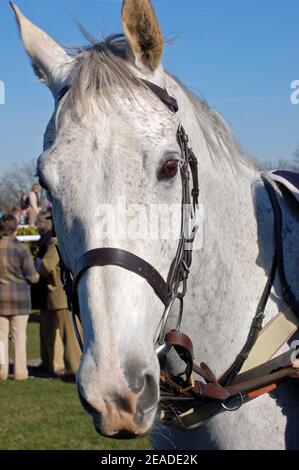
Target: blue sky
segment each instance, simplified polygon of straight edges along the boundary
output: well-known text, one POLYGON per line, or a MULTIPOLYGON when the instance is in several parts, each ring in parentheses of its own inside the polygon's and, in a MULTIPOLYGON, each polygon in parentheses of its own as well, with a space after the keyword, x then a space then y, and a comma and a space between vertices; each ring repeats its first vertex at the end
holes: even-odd
MULTIPOLYGON (((299 106, 292 105, 290 99, 292 81, 299 80, 299 0, 153 0, 165 37, 176 37, 175 45, 166 47, 164 62, 167 69, 181 78, 187 86, 204 98, 226 118, 245 151, 264 161, 290 159, 299 141, 299 106)), ((43 132, 52 110, 52 98, 48 91, 35 77, 19 40, 14 19, 7 0, 0 0, 0 80, 6 84, 6 105, 0 105, 0 173, 13 163, 34 158, 41 153, 43 132)), ((94 35, 104 35, 121 30, 120 16, 121 0, 16 0, 17 4, 29 18, 64 45, 79 45, 85 42, 68 15, 68 8, 82 23, 94 35)))

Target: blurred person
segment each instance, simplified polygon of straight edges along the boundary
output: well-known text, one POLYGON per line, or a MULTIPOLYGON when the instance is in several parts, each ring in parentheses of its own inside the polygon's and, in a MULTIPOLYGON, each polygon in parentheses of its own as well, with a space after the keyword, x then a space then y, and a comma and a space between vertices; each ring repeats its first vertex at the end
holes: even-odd
POLYGON ((0 207, 0 222, 4 216, 4 214, 1 209, 0 207))
POLYGON ((28 377, 26 345, 26 330, 31 308, 30 285, 38 282, 40 276, 35 269, 32 257, 30 250, 19 242, 16 238, 18 223, 15 215, 9 214, 3 218, 0 224, 0 380, 7 380, 9 371, 9 334, 11 334, 13 348, 14 376, 15 380, 26 380, 28 377))
MULTIPOLYGON (((57 322, 57 313, 54 311, 48 311, 47 307, 48 291, 48 275, 41 277, 38 285, 33 286, 32 293, 35 300, 35 307, 40 310, 40 346, 41 364, 37 367, 41 371, 53 375, 57 375, 65 369, 63 354, 63 346, 57 322)), ((36 261, 36 267, 39 272, 41 266, 42 260, 47 252, 52 236, 52 220, 50 211, 42 211, 38 218, 38 227, 41 237, 39 244, 39 250, 36 261)))
POLYGON ((18 206, 14 206, 16 207, 13 207, 10 213, 11 215, 15 216, 16 220, 17 218, 18 225, 20 224, 21 212, 21 208, 18 206))
POLYGON ((25 210, 29 208, 30 203, 29 199, 29 195, 25 193, 22 193, 20 200, 20 204, 21 210, 25 210))
MULTIPOLYGON (((52 237, 49 244, 47 251, 42 260, 40 271, 40 275, 48 280, 48 286, 47 309, 50 315, 54 316, 60 335, 63 345, 63 349, 64 369, 66 374, 72 376, 76 374, 80 363, 81 351, 76 337, 70 312, 68 308, 67 298, 62 285, 58 253, 56 247, 57 241, 56 237, 52 237)), ((54 363, 60 361, 60 357, 54 354, 54 363)), ((54 351, 59 352, 57 346, 54 351)), ((64 370, 56 371, 62 373, 64 370)))
POLYGON ((37 218, 41 210, 40 193, 41 189, 39 185, 40 184, 35 184, 32 186, 32 190, 29 194, 29 200, 28 221, 29 225, 36 225, 37 218))
POLYGON ((26 225, 28 221, 29 213, 30 202, 29 199, 29 195, 25 193, 24 192, 21 196, 20 201, 21 214, 20 221, 20 225, 26 225))

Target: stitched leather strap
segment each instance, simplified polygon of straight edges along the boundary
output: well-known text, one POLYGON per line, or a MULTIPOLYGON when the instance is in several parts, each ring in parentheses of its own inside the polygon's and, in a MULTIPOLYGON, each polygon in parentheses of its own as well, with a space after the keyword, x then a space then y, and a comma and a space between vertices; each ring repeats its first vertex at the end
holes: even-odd
POLYGON ((148 282, 165 306, 169 304, 169 293, 167 284, 157 270, 146 261, 131 253, 124 250, 113 248, 99 248, 85 253, 79 260, 74 273, 75 278, 73 288, 75 294, 77 291, 78 284, 84 273, 86 273, 90 268, 97 267, 101 267, 111 265, 120 267, 132 272, 144 278, 148 282))
POLYGON ((168 107, 172 112, 176 113, 179 109, 178 104, 176 99, 168 94, 167 90, 162 88, 155 84, 146 80, 142 80, 143 83, 168 107))

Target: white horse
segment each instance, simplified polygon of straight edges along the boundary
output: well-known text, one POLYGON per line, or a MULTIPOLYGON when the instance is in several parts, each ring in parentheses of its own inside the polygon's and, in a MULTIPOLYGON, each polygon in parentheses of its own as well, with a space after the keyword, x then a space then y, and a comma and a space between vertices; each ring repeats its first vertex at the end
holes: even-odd
MULTIPOLYGON (((177 170, 181 155, 176 136, 179 123, 184 125, 199 163, 200 202, 204 208, 203 247, 195 252, 186 301, 182 329, 193 339, 196 358, 204 361, 220 375, 231 363, 245 342, 253 316, 271 266, 274 250, 273 215, 269 200, 256 169, 243 155, 222 118, 187 90, 179 80, 166 73, 162 66, 163 41, 161 31, 150 0, 124 0, 122 15, 124 38, 114 37, 88 47, 68 52, 24 17, 17 7, 13 5, 24 46, 32 61, 35 72, 50 89, 56 101, 54 113, 45 134, 44 151, 38 162, 38 173, 52 201, 54 221, 60 248, 65 263, 72 271, 83 252, 100 247, 117 247, 134 253, 154 265, 165 278, 177 247, 176 240, 148 240, 136 237, 103 238, 101 212, 103 205, 117 206, 120 197, 126 198, 127 205, 181 204, 181 183, 177 170), (145 79, 167 90, 179 102, 178 114, 172 113, 140 80, 145 79)), ((160 426, 156 418, 159 399, 159 364, 154 345, 154 339, 163 310, 158 298, 143 279, 118 267, 107 266, 92 268, 81 278, 78 289, 84 336, 84 352, 77 378, 80 396, 84 407, 92 416, 97 430, 104 436, 121 437, 121 430, 136 437, 148 434, 156 420, 152 438, 154 447, 164 449, 272 449, 299 448, 299 389, 297 380, 282 387, 278 391, 253 401, 234 413, 225 413, 213 418, 197 431, 187 432, 160 426)), ((284 238, 286 249, 287 275, 298 298, 299 223, 286 207, 284 238)), ((283 306, 278 282, 267 307, 267 320, 271 319, 283 306)))

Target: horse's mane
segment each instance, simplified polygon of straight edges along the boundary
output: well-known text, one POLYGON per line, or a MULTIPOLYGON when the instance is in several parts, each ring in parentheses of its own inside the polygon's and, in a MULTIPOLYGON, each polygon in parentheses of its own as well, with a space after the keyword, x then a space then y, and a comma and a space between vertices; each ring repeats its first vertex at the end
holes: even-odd
POLYGON ((195 113, 198 123, 201 128, 212 158, 222 161, 225 156, 234 167, 241 162, 247 166, 252 166, 252 163, 244 153, 241 148, 238 142, 233 135, 230 128, 222 116, 216 111, 210 107, 206 101, 200 98, 192 92, 176 77, 172 75, 172 77, 184 91, 194 106, 195 113))
MULTIPOLYGON (((144 95, 149 99, 153 98, 152 93, 148 91, 143 82, 133 73, 133 68, 129 66, 133 59, 128 53, 126 38, 120 34, 114 34, 99 42, 88 36, 90 43, 87 47, 67 49, 69 53, 74 57, 74 65, 70 79, 70 90, 63 99, 60 107, 57 116, 66 109, 71 109, 79 118, 86 105, 87 107, 98 93, 111 106, 113 102, 113 91, 117 88, 125 91, 127 98, 134 100, 136 96, 136 87, 144 91, 144 95)), ((248 161, 237 143, 224 119, 203 100, 195 95, 176 77, 172 76, 188 97, 193 105, 195 114, 204 136, 211 155, 221 160, 224 156, 234 166, 241 161, 248 165, 248 161)))

